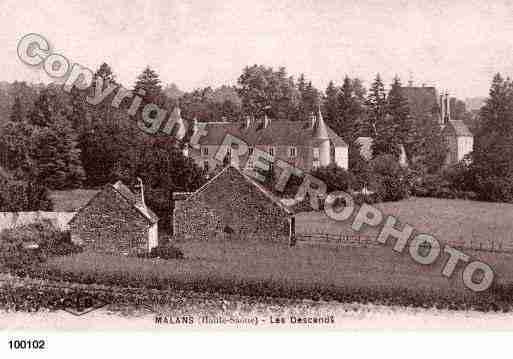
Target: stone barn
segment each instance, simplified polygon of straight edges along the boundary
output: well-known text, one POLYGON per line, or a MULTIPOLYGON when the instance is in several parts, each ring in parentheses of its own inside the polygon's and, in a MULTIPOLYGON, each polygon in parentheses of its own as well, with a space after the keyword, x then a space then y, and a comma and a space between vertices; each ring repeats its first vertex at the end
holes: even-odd
POLYGON ((174 193, 173 228, 176 238, 191 239, 231 238, 275 240, 291 241, 294 234, 294 219, 293 212, 281 203, 279 199, 235 166, 229 165, 194 193, 174 193))
POLYGON ((158 218, 144 203, 144 191, 142 186, 139 194, 135 194, 119 180, 115 185, 108 184, 92 198, 86 205, 79 209, 69 223, 72 241, 82 246, 87 250, 112 254, 134 255, 148 252, 154 247, 158 245, 158 218))

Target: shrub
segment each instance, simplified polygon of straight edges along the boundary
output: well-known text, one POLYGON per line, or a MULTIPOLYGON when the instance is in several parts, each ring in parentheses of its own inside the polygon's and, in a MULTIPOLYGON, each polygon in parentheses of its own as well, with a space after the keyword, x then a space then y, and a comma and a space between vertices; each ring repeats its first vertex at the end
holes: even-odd
POLYGON ((327 192, 340 191, 348 191, 353 187, 355 183, 355 179, 353 175, 348 171, 342 168, 335 165, 330 165, 326 167, 321 167, 313 171, 311 174, 318 179, 322 180, 327 186, 327 192))
POLYGON ((471 165, 469 159, 465 159, 451 166, 449 166, 443 169, 442 174, 443 179, 448 182, 451 189, 455 191, 475 191, 476 187, 475 182, 475 171, 471 165))
POLYGON ((454 198, 454 193, 449 186, 449 182, 444 179, 441 174, 424 174, 415 181, 412 187, 412 194, 419 197, 451 198, 454 198))
POLYGON ((487 201, 500 202, 513 202, 513 176, 510 178, 506 178, 494 176, 488 176, 486 177, 478 175, 476 179, 476 186, 478 194, 479 199, 487 201))
POLYGON ((80 252, 81 248, 71 242, 69 232, 61 231, 53 226, 50 221, 44 220, 43 221, 24 225, 13 228, 3 230, 0 234, 0 263, 6 267, 12 269, 20 269, 20 268, 45 261, 48 256, 52 256, 67 255, 80 252))
POLYGON ((371 174, 374 178, 376 195, 383 201, 396 201, 404 199, 408 197, 410 193, 410 186, 409 182, 408 171, 400 166, 399 162, 391 155, 380 155, 373 159, 371 163, 371 174))
POLYGON ((184 256, 182 251, 178 248, 170 244, 166 243, 167 244, 160 244, 156 247, 152 248, 150 252, 147 256, 151 258, 172 259, 183 259, 184 256))

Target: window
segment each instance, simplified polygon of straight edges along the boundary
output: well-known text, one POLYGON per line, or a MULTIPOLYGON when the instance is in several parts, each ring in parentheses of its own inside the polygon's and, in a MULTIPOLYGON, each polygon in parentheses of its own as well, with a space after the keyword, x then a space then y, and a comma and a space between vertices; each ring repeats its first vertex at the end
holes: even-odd
POLYGON ((313 147, 313 156, 314 160, 320 159, 319 158, 319 148, 315 147, 314 149, 313 147))
POLYGON ((297 155, 297 151, 296 147, 289 147, 289 157, 296 157, 297 155))
POLYGON ((202 147, 201 150, 201 154, 204 156, 208 156, 209 150, 208 152, 208 147, 202 147))
POLYGON ((249 156, 253 155, 254 149, 253 147, 248 147, 248 152, 249 156))
POLYGON ((204 161, 203 167, 206 172, 209 172, 210 168, 209 163, 209 161, 204 161))
POLYGON ((269 147, 269 154, 274 157, 275 155, 275 148, 273 147, 269 147))
POLYGON ((314 160, 312 165, 313 169, 316 169, 320 167, 320 164, 318 160, 314 160))

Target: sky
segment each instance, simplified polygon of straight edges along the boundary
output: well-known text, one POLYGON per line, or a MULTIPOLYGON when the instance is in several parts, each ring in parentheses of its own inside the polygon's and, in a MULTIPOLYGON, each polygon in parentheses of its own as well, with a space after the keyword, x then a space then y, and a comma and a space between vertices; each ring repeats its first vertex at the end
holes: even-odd
POLYGON ((460 98, 487 95, 492 77, 497 72, 513 77, 513 1, 442 1, 373 1, 367 0, 351 1, 319 0, 315 1, 263 0, 191 1, 158 0, 152 1, 90 0, 86 1, 68 0, 0 0, 0 61, 1 67, 0 80, 9 81, 50 82, 50 78, 39 68, 30 68, 18 59, 16 51, 18 41, 27 33, 39 33, 49 40, 53 52, 61 54, 71 61, 93 69, 105 61, 112 67, 119 81, 126 86, 132 86, 137 75, 148 65, 158 72, 163 83, 175 83, 180 89, 188 91, 200 87, 234 84, 246 65, 261 64, 274 67, 285 66, 289 74, 296 77, 302 72, 318 88, 325 89, 330 79, 340 85, 345 75, 360 77, 367 87, 378 72, 388 85, 397 74, 405 84, 411 79, 415 85, 431 85, 460 98))

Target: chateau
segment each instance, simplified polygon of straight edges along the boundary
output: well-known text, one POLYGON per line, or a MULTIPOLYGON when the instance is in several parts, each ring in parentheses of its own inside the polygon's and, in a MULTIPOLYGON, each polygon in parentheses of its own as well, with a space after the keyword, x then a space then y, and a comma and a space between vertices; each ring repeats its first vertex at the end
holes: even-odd
MULTIPOLYGON (((295 121, 275 120, 267 117, 258 120, 247 117, 244 122, 193 122, 192 133, 197 135, 199 142, 188 146, 184 153, 195 161, 197 165, 211 174, 224 165, 215 157, 226 136, 230 135, 244 141, 248 146, 248 153, 240 158, 245 164, 255 148, 269 154, 273 160, 280 159, 306 172, 332 164, 348 169, 348 145, 325 122, 319 110, 318 116, 312 115, 308 121, 295 121)), ((439 95, 435 87, 409 85, 402 87, 403 95, 408 101, 411 116, 418 122, 435 121, 440 125, 448 150, 446 161, 447 165, 456 163, 473 150, 473 136, 463 121, 451 119, 451 100, 447 93, 439 95)), ((371 147, 373 139, 369 137, 361 137, 357 140, 360 144, 363 157, 371 160, 371 147)), ((175 108, 172 114, 174 123, 183 123, 179 108, 175 108)), ((408 165, 406 154, 402 146, 400 160, 402 165, 408 165)), ((186 131, 181 126, 182 132, 186 131)))
POLYGON ((189 146, 187 153, 199 166, 212 173, 221 164, 214 158, 222 143, 227 133, 244 141, 249 147, 246 156, 242 156, 241 161, 245 162, 255 148, 270 154, 273 160, 279 159, 288 163, 295 167, 307 172, 318 167, 333 164, 346 169, 348 168, 348 146, 325 122, 320 112, 316 117, 312 115, 309 121, 294 121, 276 120, 266 117, 260 120, 256 120, 248 118, 243 122, 210 122, 206 123, 194 122, 193 131, 202 131, 198 144, 189 146))

